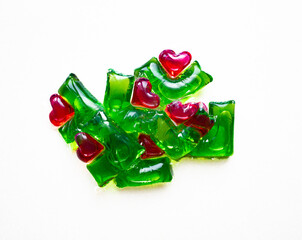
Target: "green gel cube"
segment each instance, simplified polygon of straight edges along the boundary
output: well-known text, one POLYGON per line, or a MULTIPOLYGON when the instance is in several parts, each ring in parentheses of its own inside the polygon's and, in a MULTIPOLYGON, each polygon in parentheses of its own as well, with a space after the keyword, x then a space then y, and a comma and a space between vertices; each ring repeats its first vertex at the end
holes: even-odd
POLYGON ((131 186, 139 186, 162 182, 170 182, 172 179, 172 169, 168 158, 164 157, 165 158, 160 158, 149 160, 144 160, 140 161, 137 165, 130 169, 119 173, 115 180, 117 186, 121 188, 131 186))
POLYGON ((143 77, 149 79, 152 85, 152 89, 155 93, 159 95, 160 99, 160 104, 165 105, 171 103, 172 101, 181 99, 190 96, 198 91, 213 80, 212 76, 208 74, 201 70, 199 63, 195 61, 177 77, 174 79, 169 78, 169 77, 159 62, 156 58, 151 58, 147 63, 140 67, 135 70, 134 74, 135 78, 143 77))
POLYGON ((234 119, 235 101, 231 100, 226 102, 210 102, 209 107, 209 113, 215 120, 214 126, 212 128, 201 140, 197 146, 190 154, 191 156, 196 157, 215 157, 220 158, 231 156, 233 153, 234 128, 234 119))

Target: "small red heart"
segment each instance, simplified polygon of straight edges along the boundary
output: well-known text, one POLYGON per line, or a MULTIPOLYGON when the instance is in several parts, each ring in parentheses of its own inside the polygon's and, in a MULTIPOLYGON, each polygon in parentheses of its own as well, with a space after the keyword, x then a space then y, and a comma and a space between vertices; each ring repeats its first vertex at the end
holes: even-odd
POLYGON ((152 88, 152 86, 149 80, 145 78, 140 78, 135 81, 132 98, 131 102, 133 106, 136 106, 150 108, 156 108, 158 107, 160 103, 160 99, 158 95, 154 93, 151 92, 152 88))
POLYGON ((207 134, 214 124, 214 122, 213 120, 209 118, 208 110, 207 106, 203 103, 200 103, 199 105, 199 109, 195 115, 187 121, 184 124, 184 125, 195 128, 196 129, 200 132, 201 136, 202 137, 207 134))
POLYGON ((165 110, 168 116, 178 125, 182 123, 183 123, 191 118, 195 115, 199 108, 199 104, 197 103, 191 103, 183 104, 179 101, 175 101, 167 105, 165 110))
POLYGON ((138 140, 139 140, 139 144, 143 146, 145 148, 145 152, 141 155, 142 160, 143 159, 155 157, 161 156, 165 153, 162 149, 158 147, 154 141, 153 141, 149 135, 144 134, 140 134, 138 140))
POLYGON ((160 62, 171 78, 175 78, 184 70, 186 66, 188 66, 192 58, 190 53, 186 51, 176 54, 175 53, 173 50, 165 50, 161 52, 159 56, 159 60, 160 62))
POLYGON ((77 134, 76 133, 75 140, 78 146, 77 153, 78 158, 84 162, 87 162, 95 158, 104 148, 104 146, 88 134, 83 132, 81 132, 77 134))
POLYGON ((50 98, 50 102, 53 109, 50 113, 49 116, 49 118, 51 122, 54 126, 60 126, 64 124, 67 121, 74 115, 74 111, 72 107, 59 95, 57 94, 53 94, 50 98))

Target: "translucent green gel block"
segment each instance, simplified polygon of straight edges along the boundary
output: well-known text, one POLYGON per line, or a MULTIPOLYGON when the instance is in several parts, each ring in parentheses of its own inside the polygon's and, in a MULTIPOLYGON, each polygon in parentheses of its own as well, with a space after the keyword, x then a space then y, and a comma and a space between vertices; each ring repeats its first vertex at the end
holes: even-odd
POLYGON ((235 101, 231 100, 226 102, 210 102, 209 107, 209 113, 215 118, 215 123, 211 130, 201 140, 197 146, 190 154, 191 156, 196 157, 227 157, 233 154, 234 127, 234 119, 235 101))
POLYGON ((81 98, 89 104, 90 104, 90 108, 92 108, 96 110, 103 106, 102 105, 89 91, 88 91, 80 81, 75 74, 71 73, 59 89, 58 93, 66 99, 72 106, 74 108, 76 107, 74 102, 76 98, 80 97, 81 98))
POLYGON ((176 78, 174 79, 169 78, 167 74, 159 62, 156 58, 152 58, 152 59, 142 66, 136 69, 134 73, 135 78, 145 77, 145 78, 149 79, 152 85, 152 89, 155 93, 159 95, 161 101, 160 105, 165 105, 171 103, 172 101, 181 99, 193 94, 212 81, 213 77, 201 70, 200 64, 196 61, 191 64, 187 69, 176 78))
POLYGON ((115 180, 117 186, 121 188, 131 186, 136 186, 145 185, 162 182, 170 182, 172 179, 172 169, 170 164, 170 160, 165 157, 164 158, 160 158, 149 160, 143 160, 138 163, 135 167, 126 171, 119 173, 115 180))
POLYGON ((118 73, 111 69, 110 68, 107 74, 107 81, 105 95, 103 104, 106 112, 109 116, 113 118, 118 117, 119 113, 119 111, 131 105, 130 101, 134 82, 135 81, 134 76, 129 75, 125 75, 118 73))
POLYGON ((99 186, 101 187, 105 186, 108 182, 116 177, 119 171, 117 168, 116 168, 107 160, 105 155, 101 155, 91 162, 92 163, 87 164, 87 168, 92 175, 99 186))
POLYGON ((93 117, 98 110, 103 111, 103 107, 101 103, 88 91, 80 81, 75 74, 70 74, 68 77, 59 89, 58 92, 75 110, 75 116, 70 121, 66 122, 63 126, 58 129, 64 139, 68 144, 75 142, 75 135, 83 130, 80 129, 85 122, 93 117), (86 112, 83 113, 84 108, 86 112))
POLYGON ((164 111, 140 108, 133 107, 130 103, 131 93, 133 85, 134 79, 132 76, 127 76, 118 74, 111 70, 108 74, 106 91, 104 99, 104 104, 106 111, 113 120, 118 125, 128 133, 144 133, 150 135, 157 145, 161 147, 170 158, 177 160, 189 153, 196 147, 198 142, 199 142, 200 136, 196 129, 183 125, 175 126, 174 124, 164 111))

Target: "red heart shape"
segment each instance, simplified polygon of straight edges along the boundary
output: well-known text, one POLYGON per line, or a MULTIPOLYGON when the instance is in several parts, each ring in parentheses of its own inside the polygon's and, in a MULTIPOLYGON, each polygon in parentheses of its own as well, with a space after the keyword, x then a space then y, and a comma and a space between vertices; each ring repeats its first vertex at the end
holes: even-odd
POLYGON ((201 136, 202 137, 207 134, 214 124, 214 122, 213 120, 209 118, 208 108, 207 107, 204 103, 200 103, 199 105, 199 109, 197 113, 194 116, 184 123, 184 125, 195 128, 196 129, 200 132, 201 136))
POLYGON ((54 126, 60 126, 64 124, 67 121, 74 115, 74 111, 72 107, 59 95, 57 94, 53 94, 50 98, 50 102, 53 109, 50 113, 49 116, 49 118, 51 122, 54 126))
POLYGON ((152 86, 149 80, 145 78, 140 78, 135 81, 131 102, 133 106, 136 106, 150 108, 156 108, 158 107, 160 103, 160 99, 158 95, 154 93, 151 92, 152 88, 152 86))
POLYGON ((186 66, 188 66, 192 58, 190 53, 186 51, 176 54, 175 53, 173 50, 165 50, 161 52, 159 56, 159 60, 160 62, 171 78, 175 78, 184 70, 186 66))
POLYGON ((178 125, 188 120, 194 116, 198 110, 199 108, 199 104, 197 103, 191 103, 183 104, 179 101, 175 101, 167 105, 165 110, 168 116, 178 125))
POLYGON ((77 153, 78 158, 84 162, 87 162, 95 158, 104 148, 104 146, 88 134, 83 132, 81 132, 77 134, 76 133, 75 140, 78 146, 77 153))
POLYGON ((158 147, 154 141, 153 141, 149 135, 144 134, 140 134, 138 140, 139 140, 139 144, 143 146, 145 148, 145 152, 141 155, 142 160, 143 159, 155 157, 161 156, 165 153, 162 149, 158 147))

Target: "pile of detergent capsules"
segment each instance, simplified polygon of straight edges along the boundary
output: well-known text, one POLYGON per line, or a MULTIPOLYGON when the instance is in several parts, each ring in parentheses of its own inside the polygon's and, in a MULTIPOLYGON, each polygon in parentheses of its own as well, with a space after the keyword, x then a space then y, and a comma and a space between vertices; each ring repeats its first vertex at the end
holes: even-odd
POLYGON ((158 59, 154 57, 134 71, 134 75, 126 75, 118 73, 110 68, 107 74, 107 84, 103 104, 98 101, 84 86, 74 74, 70 74, 58 91, 59 94, 55 94, 50 97, 50 101, 52 108, 49 117, 52 124, 57 127, 64 140, 73 146, 79 159, 86 163, 88 169, 101 188, 113 179, 117 187, 139 186, 172 181, 172 175, 171 160, 178 161, 183 157, 198 158, 224 158, 233 154, 234 119, 235 104, 234 100, 222 102, 210 102, 208 108, 203 102, 189 102, 189 97, 195 94, 214 79, 202 69, 197 61, 191 63, 191 55, 188 51, 177 54, 171 50, 164 50, 160 54, 158 59))

